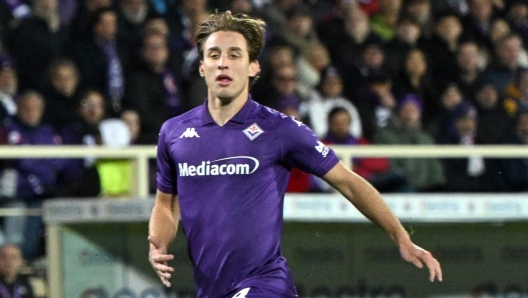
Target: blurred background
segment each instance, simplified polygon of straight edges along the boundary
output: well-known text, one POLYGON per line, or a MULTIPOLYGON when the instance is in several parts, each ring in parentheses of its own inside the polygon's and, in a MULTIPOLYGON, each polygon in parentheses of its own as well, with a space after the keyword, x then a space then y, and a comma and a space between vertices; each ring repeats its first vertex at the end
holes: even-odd
POLYGON ((147 223, 155 191, 155 146, 161 123, 204 103, 207 87, 198 72, 199 56, 194 43, 194 28, 218 8, 266 20, 266 46, 259 60, 262 70, 250 91, 254 100, 302 121, 349 166, 379 190, 418 244, 430 249, 444 265, 445 282, 429 284, 426 272, 402 263, 392 242, 318 178, 293 168, 285 200, 283 250, 290 263, 302 297, 528 297, 528 240, 526 233, 528 214, 528 68, 528 0, 137 0, 0 0, 0 272, 2 284, 23 289, 24 297, 195 297, 191 269, 182 234, 170 249, 177 255, 173 289, 164 289, 148 263, 147 223))

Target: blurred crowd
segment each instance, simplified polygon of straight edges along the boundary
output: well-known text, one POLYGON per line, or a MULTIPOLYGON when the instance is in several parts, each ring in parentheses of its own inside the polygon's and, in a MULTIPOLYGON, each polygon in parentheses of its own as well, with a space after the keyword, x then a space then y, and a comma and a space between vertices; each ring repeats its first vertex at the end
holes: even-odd
MULTIPOLYGON (((205 82, 198 73, 199 57, 193 38, 195 27, 217 9, 247 14, 267 21, 266 46, 260 60, 261 72, 250 91, 254 100, 298 119, 310 127, 323 143, 362 146, 371 144, 410 145, 447 144, 465 146, 484 144, 528 144, 528 0, 228 0, 0 0, 0 144, 19 145, 45 145, 126 146, 136 144, 156 144, 159 129, 164 121, 204 103, 207 93, 205 82)), ((352 162, 355 171, 383 192, 519 192, 528 190, 528 158, 491 159, 476 155, 465 158, 355 158, 352 162)), ((82 159, 32 159, 2 160, 0 166, 0 203, 2 207, 39 207, 43 199, 53 197, 125 196, 130 188, 130 163, 122 160, 103 160, 87 157, 82 159)), ((42 223, 38 217, 7 217, 3 222, 0 242, 24 244, 24 257, 36 257, 42 223)), ((326 192, 329 188, 319 179, 293 168, 288 192, 326 192)), ((156 168, 151 164, 151 181, 156 168)))

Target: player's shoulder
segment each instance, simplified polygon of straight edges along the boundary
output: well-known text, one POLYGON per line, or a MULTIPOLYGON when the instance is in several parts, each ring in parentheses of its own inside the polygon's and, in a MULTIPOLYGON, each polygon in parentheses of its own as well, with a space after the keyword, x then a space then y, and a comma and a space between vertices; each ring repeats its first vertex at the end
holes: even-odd
POLYGON ((203 106, 199 106, 179 115, 171 118, 165 121, 162 126, 160 133, 165 133, 169 135, 180 127, 183 126, 193 125, 199 122, 201 118, 203 106))
POLYGON ((255 103, 254 112, 254 117, 263 121, 263 125, 268 126, 268 128, 273 128, 274 130, 278 130, 286 128, 286 129, 297 126, 301 126, 302 122, 296 120, 292 117, 284 114, 272 108, 262 105, 258 103, 255 103))

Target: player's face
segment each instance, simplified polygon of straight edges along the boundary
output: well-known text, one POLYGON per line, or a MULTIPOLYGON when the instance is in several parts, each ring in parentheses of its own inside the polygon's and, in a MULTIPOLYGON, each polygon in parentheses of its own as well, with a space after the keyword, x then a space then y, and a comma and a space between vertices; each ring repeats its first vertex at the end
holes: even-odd
POLYGON ((204 58, 200 63, 200 74, 204 77, 209 90, 209 100, 219 99, 223 102, 228 103, 240 97, 247 97, 249 81, 249 77, 254 77, 260 68, 258 62, 250 62, 246 39, 240 33, 229 31, 220 31, 214 33, 209 36, 203 45, 204 58))

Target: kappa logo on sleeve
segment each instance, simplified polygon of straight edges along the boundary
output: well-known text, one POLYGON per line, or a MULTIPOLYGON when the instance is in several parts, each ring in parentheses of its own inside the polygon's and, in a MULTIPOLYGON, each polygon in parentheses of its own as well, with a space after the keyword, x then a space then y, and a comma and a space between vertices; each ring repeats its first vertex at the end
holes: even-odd
POLYGON ((256 138, 264 132, 256 123, 255 123, 243 130, 243 132, 250 140, 254 140, 256 138))
POLYGON ((181 134, 182 135, 178 138, 191 138, 195 137, 199 138, 200 137, 196 131, 195 128, 187 128, 185 132, 181 134))
POLYGON ((322 142, 318 141, 318 145, 314 147, 318 152, 322 154, 323 157, 325 157, 327 156, 329 152, 329 148, 325 146, 322 142))

